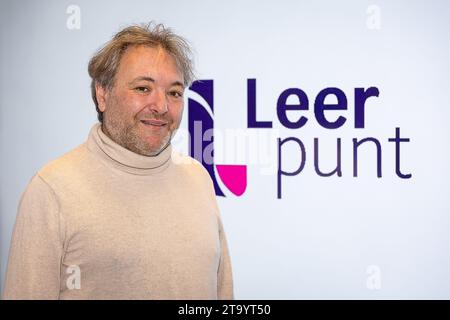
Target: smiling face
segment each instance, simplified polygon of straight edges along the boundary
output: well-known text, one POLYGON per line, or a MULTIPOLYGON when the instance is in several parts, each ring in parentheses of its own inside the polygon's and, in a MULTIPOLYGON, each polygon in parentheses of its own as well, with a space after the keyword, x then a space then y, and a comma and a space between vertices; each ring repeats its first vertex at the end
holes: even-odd
POLYGON ((112 140, 129 150, 142 155, 153 156, 161 152, 170 142, 172 136, 180 124, 183 108, 184 79, 177 67, 174 58, 161 47, 154 48, 143 46, 127 48, 122 57, 116 74, 113 88, 109 90, 97 85, 96 90, 99 110, 103 112, 103 120, 102 129, 112 140))

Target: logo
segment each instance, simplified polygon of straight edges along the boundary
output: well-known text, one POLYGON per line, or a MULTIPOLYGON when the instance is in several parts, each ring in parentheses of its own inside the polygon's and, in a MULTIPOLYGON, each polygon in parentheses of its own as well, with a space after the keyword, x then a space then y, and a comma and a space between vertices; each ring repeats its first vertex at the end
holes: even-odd
MULTIPOLYGON (((293 87, 282 90, 273 106, 279 122, 274 127, 273 119, 263 120, 257 119, 256 79, 247 79, 247 126, 248 132, 256 130, 273 132, 282 126, 284 135, 287 130, 293 134, 286 137, 278 137, 274 146, 277 150, 276 171, 277 199, 282 199, 283 195, 282 191, 283 179, 300 175, 305 170, 314 170, 317 176, 324 178, 344 176, 344 171, 358 179, 359 156, 361 147, 371 143, 375 147, 376 163, 376 178, 382 178, 382 140, 395 143, 395 153, 391 153, 395 161, 395 174, 402 179, 410 179, 412 174, 403 172, 400 168, 400 144, 410 142, 410 138, 401 137, 400 127, 395 126, 395 137, 360 137, 366 127, 366 110, 370 102, 379 97, 380 92, 377 87, 356 87, 351 92, 353 104, 349 104, 346 93, 337 87, 327 87, 319 91, 313 100, 300 88, 293 87), (336 139, 336 160, 333 169, 324 171, 319 164, 323 154, 319 149, 320 142, 324 137, 304 134, 303 127, 313 125, 327 130, 327 138, 336 139), (338 136, 338 130, 345 126, 354 130, 355 138, 338 136), (297 164, 286 169, 286 164, 292 163, 292 159, 299 159, 297 164), (347 121, 350 115, 354 121, 347 121), (343 156, 342 150, 349 154, 343 156), (340 110, 340 114, 331 112, 340 110), (330 102, 329 98, 335 101, 330 102)), ((188 128, 191 139, 189 154, 203 164, 213 179, 216 195, 224 196, 222 184, 235 195, 240 196, 246 191, 247 165, 219 165, 214 163, 214 99, 213 80, 201 80, 193 83, 190 89, 193 97, 188 99, 188 128)), ((220 140, 220 132, 215 136, 220 140)), ((246 139, 244 133, 240 140, 246 139)))
POLYGON ((247 185, 247 165, 215 164, 214 159, 214 93, 213 80, 197 80, 190 86, 191 96, 188 100, 188 128, 190 136, 189 154, 203 165, 209 173, 214 185, 216 196, 225 196, 221 184, 235 195, 240 196, 245 192, 247 185))

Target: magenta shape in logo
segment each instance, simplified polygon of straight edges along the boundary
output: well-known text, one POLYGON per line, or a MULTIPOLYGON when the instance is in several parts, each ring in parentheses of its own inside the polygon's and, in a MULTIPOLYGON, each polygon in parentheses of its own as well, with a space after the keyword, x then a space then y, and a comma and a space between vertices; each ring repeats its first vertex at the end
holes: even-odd
POLYGON ((247 184, 247 171, 245 165, 216 165, 217 170, 219 175, 221 179, 225 185, 231 192, 237 196, 241 196, 245 192, 247 184))

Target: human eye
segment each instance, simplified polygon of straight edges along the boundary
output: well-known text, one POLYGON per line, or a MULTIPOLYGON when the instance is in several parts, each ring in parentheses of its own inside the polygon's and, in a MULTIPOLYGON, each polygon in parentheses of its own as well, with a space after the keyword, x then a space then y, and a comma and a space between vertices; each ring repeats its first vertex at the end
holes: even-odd
POLYGON ((135 91, 142 93, 146 93, 150 92, 150 88, 143 86, 139 86, 135 88, 135 91))
POLYGON ((178 90, 171 90, 173 91, 169 91, 169 95, 175 98, 182 98, 183 96, 183 92, 178 90))

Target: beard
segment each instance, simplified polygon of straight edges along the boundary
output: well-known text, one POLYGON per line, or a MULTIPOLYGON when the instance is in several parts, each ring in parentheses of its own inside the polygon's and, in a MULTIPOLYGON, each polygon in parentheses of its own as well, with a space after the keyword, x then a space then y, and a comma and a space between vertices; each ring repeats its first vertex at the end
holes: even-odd
MULTIPOLYGON (((139 119, 134 119, 131 121, 126 121, 124 116, 114 111, 114 109, 107 112, 105 112, 102 125, 103 132, 114 141, 123 147, 135 153, 146 156, 156 156, 162 152, 170 143, 173 131, 169 129, 173 126, 173 121, 167 121, 166 128, 157 130, 160 132, 149 133, 139 119)), ((160 119, 160 117, 151 116, 153 117, 142 117, 145 119, 160 119)))

